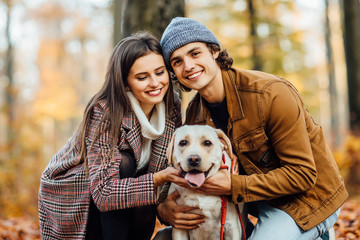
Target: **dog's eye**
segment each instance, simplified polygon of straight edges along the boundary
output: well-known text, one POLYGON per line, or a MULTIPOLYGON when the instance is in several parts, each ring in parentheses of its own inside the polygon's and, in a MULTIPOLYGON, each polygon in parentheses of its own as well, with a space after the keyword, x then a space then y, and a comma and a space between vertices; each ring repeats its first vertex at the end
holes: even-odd
POLYGON ((212 144, 212 142, 208 140, 206 140, 202 143, 206 146, 211 146, 212 144))
POLYGON ((187 140, 181 140, 179 143, 180 146, 186 146, 188 142, 187 140))

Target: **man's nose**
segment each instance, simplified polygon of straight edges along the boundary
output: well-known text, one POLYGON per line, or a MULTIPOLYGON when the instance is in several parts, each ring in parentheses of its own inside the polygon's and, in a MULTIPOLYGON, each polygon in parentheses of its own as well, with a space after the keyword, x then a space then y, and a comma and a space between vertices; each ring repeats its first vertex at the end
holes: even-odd
POLYGON ((184 59, 185 72, 186 71, 191 71, 194 67, 195 65, 193 60, 189 59, 184 59))

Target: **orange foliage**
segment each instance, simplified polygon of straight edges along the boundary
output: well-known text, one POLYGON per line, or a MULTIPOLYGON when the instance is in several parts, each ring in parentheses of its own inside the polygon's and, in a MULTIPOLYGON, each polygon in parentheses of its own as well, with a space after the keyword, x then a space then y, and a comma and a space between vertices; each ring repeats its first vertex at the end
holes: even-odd
POLYGON ((335 223, 334 227, 336 234, 336 236, 338 240, 352 239, 360 239, 360 201, 350 200, 343 205, 338 221, 335 223))
POLYGON ((351 194, 356 195, 360 194, 360 141, 360 137, 354 135, 350 135, 344 143, 342 148, 334 152, 334 156, 341 173, 345 181, 347 189, 351 194))

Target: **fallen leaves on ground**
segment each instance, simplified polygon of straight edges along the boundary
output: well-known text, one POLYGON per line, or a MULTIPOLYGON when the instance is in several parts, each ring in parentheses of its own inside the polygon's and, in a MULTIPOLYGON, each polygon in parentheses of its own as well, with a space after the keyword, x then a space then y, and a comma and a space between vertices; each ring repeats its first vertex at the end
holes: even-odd
POLYGON ((36 240, 40 239, 39 226, 37 222, 37 221, 32 220, 29 218, 24 217, 20 217, 18 218, 0 219, 0 239, 3 240, 36 240))
POLYGON ((338 221, 335 223, 334 227, 336 234, 336 239, 339 240, 345 240, 360 239, 360 201, 350 200, 348 200, 342 207, 338 221))
MULTIPOLYGON (((360 239, 360 200, 348 200, 343 206, 338 220, 334 226, 335 231, 337 240, 347 240, 360 239)), ((18 218, 0 219, 0 240, 39 240, 40 238, 38 222, 25 217, 18 218)), ((163 227, 158 222, 155 231, 157 231, 163 227)))

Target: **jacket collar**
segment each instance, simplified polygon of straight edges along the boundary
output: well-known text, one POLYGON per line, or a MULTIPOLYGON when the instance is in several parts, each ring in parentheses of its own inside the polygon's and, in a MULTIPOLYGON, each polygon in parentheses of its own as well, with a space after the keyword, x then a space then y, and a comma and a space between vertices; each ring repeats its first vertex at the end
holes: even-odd
POLYGON ((241 98, 236 84, 235 77, 236 77, 235 72, 231 69, 227 71, 223 70, 222 71, 222 75, 225 92, 225 94, 227 101, 227 106, 231 122, 233 122, 244 118, 244 114, 242 104, 241 98))
MULTIPOLYGON (((235 80, 235 74, 232 69, 227 71, 222 69, 222 76, 227 103, 228 113, 229 111, 230 121, 233 122, 242 119, 245 117, 239 92, 238 92, 235 80)), ((204 100, 198 92, 192 101, 199 103, 198 113, 194 113, 195 115, 195 123, 204 123, 211 126, 215 126, 211 120, 211 117, 209 112, 205 106, 204 100)))

